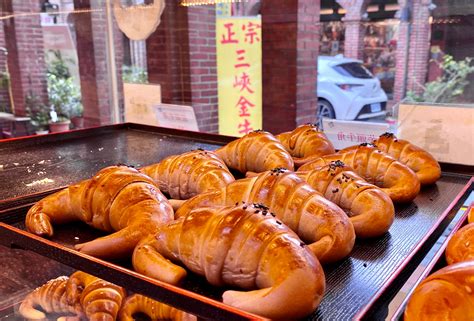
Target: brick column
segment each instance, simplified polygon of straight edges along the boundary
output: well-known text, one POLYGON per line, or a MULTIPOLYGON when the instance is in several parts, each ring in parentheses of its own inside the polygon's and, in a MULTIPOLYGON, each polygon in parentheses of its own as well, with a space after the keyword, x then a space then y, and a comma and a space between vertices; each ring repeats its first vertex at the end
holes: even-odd
MULTIPOLYGON (((84 112, 85 126, 92 126, 110 124, 112 121, 112 101, 107 62, 107 23, 104 5, 94 0, 74 0, 74 5, 75 9, 92 9, 91 13, 74 15, 74 22, 76 33, 82 100, 84 107, 84 112)), ((123 58, 122 39, 123 35, 116 24, 114 19, 114 41, 117 75, 119 99, 119 103, 121 111, 123 107, 123 90, 121 73, 123 58)))
MULTIPOLYGON (((2 73, 3 74, 6 70, 7 58, 7 54, 5 38, 3 23, 3 21, 0 21, 0 73, 2 73), (4 48, 5 50, 1 49, 4 48)), ((6 111, 10 110, 10 98, 8 90, 8 88, 0 88, 0 110, 4 107, 6 111)))
POLYGON ((275 133, 293 129, 299 124, 315 121, 317 102, 316 86, 317 76, 317 59, 319 48, 319 20, 320 0, 287 0, 284 5, 276 6, 274 2, 269 0, 263 0, 261 8, 262 18, 263 94, 263 126, 265 130, 275 133))
POLYGON ((397 16, 401 18, 398 37, 396 58, 397 64, 394 88, 394 101, 399 102, 405 97, 407 91, 414 91, 418 93, 423 89, 418 84, 424 84, 427 76, 430 40, 430 26, 429 22, 430 12, 429 7, 431 0, 413 0, 411 7, 406 0, 399 0, 399 4, 401 9, 397 16))
POLYGON ((336 0, 346 11, 346 13, 342 20, 344 21, 345 31, 344 56, 361 60, 363 59, 364 41, 366 30, 365 20, 364 15, 370 0, 336 0))
POLYGON ((31 93, 35 95, 42 101, 47 102, 46 66, 44 57, 43 38, 40 22, 40 0, 30 0, 18 1, 7 0, 2 1, 3 11, 15 14, 36 13, 29 15, 20 15, 3 21, 4 32, 6 36, 6 47, 8 51, 8 63, 12 86, 12 91, 15 108, 15 115, 22 116, 26 114, 25 97, 31 93))
POLYGON ((162 22, 155 32, 147 40, 147 62, 149 82, 161 84, 162 96, 162 102, 167 103, 189 105, 194 107, 200 131, 218 132, 217 97, 217 81, 215 35, 215 6, 182 7, 175 0, 166 0, 166 7, 161 18, 162 22))

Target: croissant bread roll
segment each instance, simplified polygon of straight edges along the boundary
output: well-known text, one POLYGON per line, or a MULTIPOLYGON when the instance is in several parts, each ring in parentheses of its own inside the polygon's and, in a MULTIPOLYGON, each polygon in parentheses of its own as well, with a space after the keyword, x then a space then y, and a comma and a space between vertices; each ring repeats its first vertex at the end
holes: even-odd
POLYGON ((258 204, 243 204, 239 206, 198 208, 173 222, 162 227, 156 235, 141 242, 135 250, 132 261, 135 269, 139 272, 166 282, 177 283, 187 273, 177 273, 170 260, 184 264, 189 270, 206 277, 207 281, 214 286, 234 286, 248 291, 229 290, 223 293, 223 302, 234 307, 272 319, 295 319, 308 315, 316 309, 323 295, 325 288, 324 272, 317 259, 294 232, 272 216, 266 207, 258 204))
POLYGON ((389 197, 381 189, 374 185, 368 183, 353 171, 341 161, 336 161, 320 168, 305 172, 297 172, 297 175, 305 180, 309 185, 322 194, 325 198, 334 203, 344 210, 348 215, 354 227, 355 231, 357 237, 376 237, 381 235, 388 231, 394 220, 394 208, 393 203, 389 197))
POLYGON ((47 313, 54 313, 68 315, 80 316, 83 313, 80 304, 70 304, 67 299, 66 286, 69 279, 67 276, 62 276, 49 281, 40 287, 28 294, 22 302, 19 308, 20 315, 26 319, 31 320, 43 320, 48 318, 45 313, 37 309, 38 306, 47 313))
POLYGON ((373 142, 377 147, 379 149, 388 154, 407 166, 415 172, 422 185, 433 184, 441 177, 441 169, 439 164, 436 160, 430 153, 419 147, 410 143, 409 141, 398 139, 393 133, 383 133, 378 139, 373 142))
POLYGON ((125 300, 119 313, 119 321, 131 321, 135 320, 133 315, 137 313, 142 313, 148 316, 151 321, 159 321, 163 320, 178 321, 196 321, 197 319, 194 315, 190 314, 144 296, 137 294, 133 294, 125 300))
POLYGON ((314 124, 306 124, 299 126, 291 132, 285 132, 278 135, 276 137, 290 154, 293 158, 296 168, 312 160, 328 154, 336 153, 334 147, 324 133, 314 124))
POLYGON ((229 167, 237 170, 243 173, 252 172, 260 173, 277 167, 286 168, 290 170, 294 170, 294 164, 291 156, 277 139, 271 134, 265 131, 257 130, 250 133, 214 151, 225 163, 229 167))
POLYGON ((59 224, 80 220, 95 228, 108 232, 116 232, 86 243, 76 245, 76 249, 94 256, 106 258, 120 258, 131 254, 138 241, 147 234, 154 234, 158 225, 171 221, 174 217, 172 207, 164 196, 154 184, 152 179, 133 168, 122 166, 112 166, 103 169, 90 179, 68 187, 37 202, 28 212, 26 216, 26 227, 28 231, 41 236, 53 236, 53 224, 59 224))
POLYGON ((438 271, 431 275, 418 285, 413 294, 405 310, 404 321, 443 321, 447 320, 466 321, 474 321, 474 262, 473 260, 450 265, 438 271))
POLYGON ((213 152, 201 150, 195 150, 179 155, 170 156, 166 158, 159 163, 142 168, 140 171, 153 179, 156 183, 162 192, 166 193, 174 199, 187 199, 198 194, 223 187, 235 180, 222 160, 213 152))
POLYGON ((176 213, 176 217, 184 216, 192 210, 201 206, 232 205, 241 201, 249 203, 261 203, 269 207, 272 212, 304 241, 309 244, 309 248, 322 263, 334 262, 347 256, 353 248, 355 240, 354 228, 344 211, 334 204, 323 197, 303 180, 294 173, 284 169, 277 168, 260 174, 254 177, 238 180, 228 185, 224 188, 216 191, 198 195, 184 202, 176 213))
POLYGON ((79 271, 72 274, 69 279, 66 286, 67 298, 68 302, 75 305, 80 304, 86 317, 91 321, 116 321, 122 302, 126 295, 125 291, 123 288, 101 279, 83 272, 79 271))
POLYGON ((405 165, 379 150, 374 145, 365 143, 354 148, 334 154, 321 157, 300 167, 297 171, 307 171, 321 167, 326 165, 333 161, 342 161, 368 182, 380 187, 383 191, 389 195, 393 202, 410 202, 416 197, 420 190, 420 183, 415 173, 405 165))
POLYGON ((451 238, 448 243, 445 254, 447 263, 450 264, 456 263, 469 260, 474 260, 474 223, 470 223, 458 230, 451 238))

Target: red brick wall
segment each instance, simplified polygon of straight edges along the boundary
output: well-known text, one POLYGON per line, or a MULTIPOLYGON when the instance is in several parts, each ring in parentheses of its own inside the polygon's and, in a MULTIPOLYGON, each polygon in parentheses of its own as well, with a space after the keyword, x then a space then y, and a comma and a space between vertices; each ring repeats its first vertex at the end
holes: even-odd
POLYGON ((190 74, 192 102, 198 122, 199 127, 201 131, 214 132, 218 132, 218 109, 217 86, 217 72, 216 51, 215 28, 215 6, 198 6, 188 8, 189 48, 191 54, 190 59, 190 74))
POLYGON ((315 121, 317 101, 316 89, 317 69, 317 57, 319 49, 319 14, 320 2, 316 0, 296 0, 286 1, 277 5, 269 0, 263 0, 261 10, 262 15, 263 103, 263 126, 265 130, 275 133, 294 129, 298 124, 315 121))
POLYGON ((366 31, 366 27, 364 21, 358 20, 354 20, 350 21, 344 21, 345 31, 344 56, 350 58, 358 59, 363 60, 364 43, 364 39, 366 31))
POLYGON ((430 42, 430 32, 431 28, 429 22, 430 10, 428 9, 429 1, 425 0, 413 0, 413 19, 409 51, 408 78, 408 85, 407 90, 411 90, 419 93, 423 90, 420 84, 424 85, 427 77, 430 42))
MULTIPOLYGON (((107 24, 105 8, 103 4, 99 5, 95 0, 74 0, 75 9, 95 9, 90 13, 84 14, 77 14, 73 16, 76 33, 80 77, 82 98, 84 109, 85 126, 90 126, 103 125, 112 123, 112 102, 111 91, 107 61, 107 24)), ((123 110, 123 95, 121 73, 123 59, 122 38, 123 36, 114 20, 114 43, 120 108, 123 110)))
MULTIPOLYGON (((10 97, 8 92, 8 88, 0 88, 0 111, 4 111, 2 109, 9 111, 10 109, 10 97)), ((5 51, 0 51, 0 73, 2 73, 6 71, 7 56, 5 51)), ((0 21, 0 48, 6 48, 4 29, 3 25, 3 21, 0 21)))
MULTIPOLYGON (((45 102, 47 101, 46 68, 44 57, 43 40, 39 14, 32 15, 22 15, 12 18, 4 20, 4 30, 6 37, 6 46, 8 50, 8 61, 12 85, 12 89, 16 115, 26 115, 25 97, 31 92, 36 95, 45 102)), ((40 0, 27 0, 17 1, 7 0, 2 2, 4 12, 12 12, 16 14, 23 13, 40 13, 40 0)))
POLYGON ((213 132, 218 132, 217 97, 217 80, 215 34, 215 10, 214 6, 185 7, 179 6, 176 1, 167 0, 167 6, 162 16, 162 21, 159 27, 147 40, 147 59, 149 78, 149 82, 161 84, 163 103, 190 105, 194 107, 200 131, 213 132))
POLYGON ((425 83, 427 76, 429 53, 430 39, 430 26, 429 22, 430 12, 428 8, 429 1, 425 0, 414 0, 411 8, 411 21, 407 22, 401 21, 399 26, 398 35, 396 59, 397 63, 394 88, 394 101, 399 102, 406 96, 406 92, 411 91, 419 92, 423 89, 419 84, 423 85, 425 83))
POLYGON ((344 21, 345 31, 344 56, 357 59, 363 59, 364 41, 366 26, 363 17, 369 3, 369 0, 336 0, 346 11, 346 13, 342 20, 344 21))

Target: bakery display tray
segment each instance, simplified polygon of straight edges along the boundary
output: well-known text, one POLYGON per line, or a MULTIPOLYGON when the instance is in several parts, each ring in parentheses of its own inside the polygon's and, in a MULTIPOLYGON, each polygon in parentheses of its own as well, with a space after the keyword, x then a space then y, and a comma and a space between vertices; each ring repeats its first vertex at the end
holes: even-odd
MULTIPOLYGON (((384 305, 375 304, 385 293, 398 291, 398 287, 415 268, 452 220, 473 187, 473 180, 468 176, 444 173, 442 177, 435 185, 423 188, 417 198, 410 204, 396 206, 396 218, 389 232, 382 237, 369 240, 357 240, 356 245, 350 257, 335 264, 325 267, 327 290, 324 298, 319 307, 307 320, 350 320, 354 318, 370 319, 372 308, 384 310, 384 305)), ((56 227, 56 234, 52 240, 46 240, 24 232, 24 218, 29 206, 24 205, 8 210, 0 211, 0 239, 8 246, 17 246, 34 251, 75 268, 94 274, 107 280, 125 286, 130 290, 148 295, 205 318, 227 320, 251 317, 226 306, 219 302, 224 289, 211 288, 200 276, 190 275, 179 288, 151 280, 129 270, 130 262, 115 262, 111 264, 79 253, 71 249, 74 244, 92 239, 101 234, 82 223, 56 227)))
POLYGON ((429 258, 428 262, 418 273, 414 274, 408 285, 409 289, 401 302, 390 317, 390 321, 404 321, 403 315, 409 300, 415 289, 425 278, 437 271, 447 266, 445 255, 445 251, 451 238, 459 229, 468 224, 468 215, 470 211, 474 210, 474 192, 471 192, 471 194, 458 213, 459 218, 456 222, 452 222, 443 236, 438 240, 439 246, 433 248, 428 254, 429 258))
POLYGON ((226 136, 156 127, 129 123, 84 129, 61 133, 10 139, 0 141, 0 210, 22 205, 26 202, 35 201, 56 190, 67 186, 75 182, 92 177, 100 169, 110 165, 125 164, 139 167, 157 162, 168 155, 179 154, 194 149, 200 148, 213 150, 236 138, 226 136))

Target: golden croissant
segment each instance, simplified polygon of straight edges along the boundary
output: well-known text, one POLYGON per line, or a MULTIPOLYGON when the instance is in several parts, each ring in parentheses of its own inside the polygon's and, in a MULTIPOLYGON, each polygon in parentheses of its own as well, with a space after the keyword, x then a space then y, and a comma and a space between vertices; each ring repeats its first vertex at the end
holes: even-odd
POLYGON ((306 171, 318 168, 326 165, 333 161, 340 160, 350 167, 359 175, 370 183, 379 186, 383 191, 389 195, 393 202, 407 202, 411 201, 416 197, 420 190, 420 183, 416 175, 412 170, 389 155, 384 153, 371 144, 364 143, 354 148, 334 154, 321 157, 300 167, 297 171, 306 171))
POLYGON ((306 124, 298 127, 290 132, 285 132, 278 135, 276 137, 293 157, 296 168, 312 160, 328 154, 336 153, 334 147, 324 133, 314 124, 306 124))
POLYGON ((388 231, 394 220, 394 208, 393 203, 389 197, 378 187, 368 183, 342 162, 336 161, 320 168, 305 172, 297 172, 297 175, 302 178, 317 191, 321 193, 323 196, 343 209, 348 215, 354 227, 355 231, 357 237, 374 237, 379 236, 388 231))
POLYGON ((285 168, 290 170, 294 170, 294 164, 291 156, 277 139, 271 134, 267 132, 259 130, 260 131, 254 131, 214 151, 225 163, 229 167, 237 170, 242 173, 253 172, 260 173, 278 167, 285 168))
POLYGON ((450 264, 456 263, 469 260, 474 260, 474 222, 471 222, 457 231, 451 238, 448 243, 445 254, 447 263, 450 264))
POLYGON ((62 315, 69 315, 80 316, 82 313, 82 309, 79 303, 75 304, 70 304, 67 297, 66 286, 69 279, 67 276, 62 276, 49 281, 40 287, 28 294, 22 302, 19 308, 20 315, 26 319, 33 320, 43 320, 47 318, 45 313, 54 313, 62 315), (44 312, 37 309, 39 306, 44 312))
POLYGON ((275 169, 251 178, 238 180, 217 191, 201 194, 184 202, 176 213, 176 217, 182 216, 193 209, 203 206, 226 205, 231 205, 242 201, 250 203, 261 203, 269 207, 276 217, 298 234, 300 238, 309 244, 309 248, 322 263, 334 262, 347 256, 353 248, 355 239, 354 227, 345 213, 338 206, 327 200, 294 173, 283 169, 275 169))
POLYGON ((75 305, 80 304, 86 317, 91 321, 95 321, 108 320, 112 321, 116 320, 126 294, 125 290, 121 287, 86 273, 79 271, 71 275, 67 283, 66 289, 68 303, 75 305))
POLYGON ((373 142, 377 147, 379 149, 393 157, 413 170, 416 174, 422 185, 431 184, 435 183, 441 177, 441 171, 439 163, 436 160, 431 154, 419 147, 412 144, 408 141, 399 139, 392 133, 383 133, 378 139, 373 142))
POLYGON ((163 320, 176 321, 196 321, 197 319, 195 316, 162 303, 138 294, 133 294, 125 300, 119 313, 119 321, 131 321, 135 320, 133 316, 137 313, 142 313, 149 317, 150 321, 159 321, 163 320))
POLYGON ((90 179, 68 187, 37 202, 28 212, 26 216, 26 228, 37 235, 52 236, 53 232, 52 224, 59 224, 80 220, 95 228, 108 232, 117 232, 86 243, 76 245, 76 249, 91 255, 106 258, 117 258, 126 256, 131 254, 138 241, 147 234, 154 234, 158 225, 173 220, 173 209, 165 197, 154 184, 152 179, 132 168, 124 166, 112 166, 103 169, 90 179))
POLYGON ((159 163, 142 168, 140 171, 153 179, 163 193, 167 193, 172 199, 187 199, 198 194, 223 187, 235 180, 225 164, 213 152, 201 150, 195 150, 179 155, 170 156, 166 158, 159 163))
POLYGON ((443 321, 447 320, 466 321, 474 321, 474 262, 473 260, 450 265, 438 271, 431 275, 418 285, 408 303, 404 316, 404 321, 443 321))
POLYGON ((295 319, 308 315, 316 309, 323 295, 325 287, 324 273, 317 259, 294 232, 272 216, 267 208, 258 204, 242 204, 238 206, 198 208, 173 222, 161 227, 159 233, 141 242, 135 250, 132 261, 135 269, 139 272, 166 282, 177 283, 186 275, 185 270, 172 264, 169 260, 180 262, 193 272, 205 276, 209 283, 216 286, 228 285, 251 291, 230 290, 223 293, 223 302, 234 307, 272 319, 295 319))

